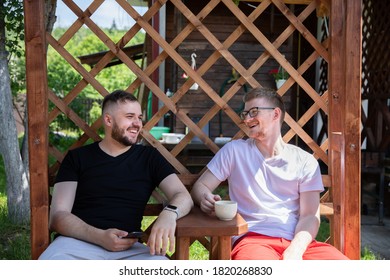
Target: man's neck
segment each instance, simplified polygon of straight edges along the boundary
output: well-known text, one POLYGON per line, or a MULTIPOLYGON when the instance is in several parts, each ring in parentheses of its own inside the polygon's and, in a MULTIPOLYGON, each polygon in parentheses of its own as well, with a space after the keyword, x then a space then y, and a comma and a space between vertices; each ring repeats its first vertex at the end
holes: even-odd
POLYGON ((115 157, 124 153, 130 149, 132 147, 130 146, 125 146, 113 140, 110 141, 109 139, 105 138, 100 142, 99 143, 99 147, 107 154, 113 157, 115 157))
POLYGON ((262 140, 255 139, 255 142, 257 147, 266 159, 271 158, 278 155, 282 152, 283 149, 285 144, 283 140, 280 135, 275 139, 277 140, 272 139, 262 140))

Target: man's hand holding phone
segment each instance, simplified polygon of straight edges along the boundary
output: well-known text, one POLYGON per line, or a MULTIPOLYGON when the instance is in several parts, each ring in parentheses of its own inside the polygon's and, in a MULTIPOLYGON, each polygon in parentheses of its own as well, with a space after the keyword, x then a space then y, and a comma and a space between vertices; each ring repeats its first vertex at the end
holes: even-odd
POLYGON ((138 239, 142 237, 144 233, 143 232, 133 231, 135 232, 131 232, 127 235, 122 237, 123 238, 133 238, 138 239))

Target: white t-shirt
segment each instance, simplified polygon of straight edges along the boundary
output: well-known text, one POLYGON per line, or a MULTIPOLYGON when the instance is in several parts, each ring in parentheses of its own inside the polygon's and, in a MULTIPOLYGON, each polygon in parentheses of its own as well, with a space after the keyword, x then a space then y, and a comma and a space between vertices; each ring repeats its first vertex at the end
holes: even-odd
POLYGON ((217 153, 207 166, 210 171, 221 181, 228 180, 230 200, 238 201, 238 211, 247 222, 249 231, 275 237, 281 237, 289 240, 293 238, 296 225, 299 218, 299 198, 301 192, 314 191, 320 192, 324 190, 321 174, 318 162, 311 154, 294 145, 286 144, 280 154, 269 159, 265 159, 255 144, 253 139, 230 141, 217 153))

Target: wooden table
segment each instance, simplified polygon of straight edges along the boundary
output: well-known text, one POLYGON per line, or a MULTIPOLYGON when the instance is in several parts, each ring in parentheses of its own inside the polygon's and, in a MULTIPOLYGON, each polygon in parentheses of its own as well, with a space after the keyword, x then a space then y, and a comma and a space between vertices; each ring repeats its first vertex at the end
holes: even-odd
POLYGON ((191 238, 209 236, 211 239, 210 259, 214 259, 229 260, 231 251, 231 237, 237 235, 244 234, 249 230, 246 222, 238 213, 235 218, 229 221, 222 221, 215 217, 211 217, 202 212, 199 207, 195 206, 188 215, 182 218, 177 221, 176 236, 176 259, 181 260, 189 260, 189 250, 191 238))

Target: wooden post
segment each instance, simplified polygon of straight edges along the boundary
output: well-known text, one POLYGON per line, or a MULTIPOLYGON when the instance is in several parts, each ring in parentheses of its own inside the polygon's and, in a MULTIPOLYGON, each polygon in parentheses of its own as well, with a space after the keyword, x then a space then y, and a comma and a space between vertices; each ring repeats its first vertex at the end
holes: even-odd
POLYGON ((362 5, 361 1, 347 0, 333 0, 331 7, 330 35, 331 39, 330 49, 331 53, 329 80, 329 138, 330 142, 329 153, 331 168, 330 172, 332 180, 333 200, 335 213, 333 228, 334 245, 352 259, 360 259, 360 130, 361 86, 361 35, 362 5))
MULTIPOLYGON (((151 47, 152 45, 151 53, 152 58, 151 62, 155 60, 159 54, 159 44, 155 41, 153 37, 151 37, 151 47)), ((154 115, 159 109, 159 99, 156 95, 152 94, 152 115, 154 115)), ((152 21, 152 25, 154 29, 158 32, 159 32, 160 17, 159 12, 153 16, 152 21)), ((159 83, 160 67, 153 72, 152 77, 153 82, 158 86, 160 86, 159 83)), ((152 0, 152 3, 156 2, 156 0, 152 0)), ((165 88, 161 89, 165 92, 165 88)))
POLYGON ((29 156, 30 184, 31 224, 31 247, 32 259, 37 259, 49 243, 48 220, 48 209, 49 205, 48 192, 48 93, 47 80, 45 26, 44 21, 44 0, 40 0, 34 1, 24 0, 25 34, 26 60, 27 105, 28 107, 28 134, 29 156))

